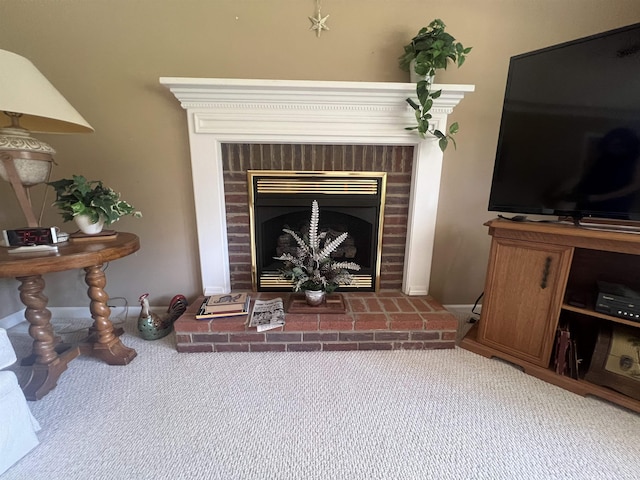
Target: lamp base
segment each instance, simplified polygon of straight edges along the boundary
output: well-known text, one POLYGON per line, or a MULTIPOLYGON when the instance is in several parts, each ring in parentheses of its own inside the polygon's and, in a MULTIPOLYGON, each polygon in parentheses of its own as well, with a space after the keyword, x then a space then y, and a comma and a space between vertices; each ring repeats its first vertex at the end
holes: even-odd
POLYGON ((47 144, 31 137, 27 131, 22 128, 0 128, 0 177, 11 183, 29 227, 38 227, 39 223, 33 211, 27 188, 48 181, 55 151, 47 144))
MULTIPOLYGON (((51 163, 56 152, 50 145, 31 136, 28 131, 20 128, 5 127, 0 129, 0 155, 9 155, 12 159, 19 179, 23 186, 30 186, 39 184, 47 181, 51 170, 51 163)), ((6 167, 3 163, 0 163, 0 177, 6 181, 10 181, 11 172, 6 167)))

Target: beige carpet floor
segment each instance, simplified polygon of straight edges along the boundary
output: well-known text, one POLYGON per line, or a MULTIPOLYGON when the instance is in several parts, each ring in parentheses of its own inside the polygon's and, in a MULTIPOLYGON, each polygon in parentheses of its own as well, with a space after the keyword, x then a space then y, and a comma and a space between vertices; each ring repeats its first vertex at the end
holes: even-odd
MULTIPOLYGON (((173 335, 151 342, 136 337, 133 319, 125 323, 124 343, 136 349, 139 356, 127 367, 110 366, 82 356, 73 361, 52 392, 29 407, 42 426, 39 446, 3 475, 0 480, 174 479, 559 479, 638 479, 640 470, 640 415, 593 398, 584 398, 533 378, 502 361, 490 360, 461 349, 430 351, 194 354, 176 353, 173 335)), ((23 324, 8 331, 17 350, 28 351, 30 342, 23 324)))

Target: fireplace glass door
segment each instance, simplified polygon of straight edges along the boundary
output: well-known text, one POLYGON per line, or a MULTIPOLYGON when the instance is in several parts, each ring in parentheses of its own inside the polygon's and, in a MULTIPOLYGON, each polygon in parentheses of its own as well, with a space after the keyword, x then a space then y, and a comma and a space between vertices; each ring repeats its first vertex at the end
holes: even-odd
POLYGON ((300 172, 267 170, 269 171, 248 171, 251 199, 252 273, 254 288, 258 291, 285 291, 291 289, 291 283, 280 277, 281 261, 274 259, 285 253, 296 254, 297 242, 282 229, 292 230, 303 235, 307 233, 313 199, 319 203, 319 230, 334 238, 345 232, 349 234, 332 255, 334 260, 355 262, 362 267, 360 271, 352 273, 353 281, 350 285, 344 285, 338 290, 349 290, 376 291, 379 287, 382 225, 386 180, 386 172, 300 172))

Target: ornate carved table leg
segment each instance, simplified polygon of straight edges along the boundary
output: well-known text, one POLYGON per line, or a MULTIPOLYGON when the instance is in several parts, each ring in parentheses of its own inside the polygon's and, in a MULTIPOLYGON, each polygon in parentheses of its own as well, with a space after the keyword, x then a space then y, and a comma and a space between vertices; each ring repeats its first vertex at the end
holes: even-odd
POLYGON ((94 333, 91 342, 88 347, 81 347, 82 353, 96 357, 111 365, 127 365, 137 354, 135 350, 123 345, 120 340, 115 334, 113 325, 110 319, 110 309, 107 304, 108 296, 104 290, 106 283, 106 277, 100 265, 85 268, 85 280, 88 287, 88 295, 91 300, 90 311, 94 321, 92 329, 94 333))
POLYGON ((37 400, 41 398, 55 387, 58 379, 67 368, 67 364, 80 353, 78 348, 71 348, 59 356, 55 349, 57 340, 50 322, 51 314, 47 307, 48 299, 43 293, 45 283, 40 275, 17 277, 21 284, 19 288, 21 301, 26 306, 25 317, 30 324, 29 333, 34 340, 32 349, 34 361, 30 378, 23 387, 25 397, 29 400, 37 400))

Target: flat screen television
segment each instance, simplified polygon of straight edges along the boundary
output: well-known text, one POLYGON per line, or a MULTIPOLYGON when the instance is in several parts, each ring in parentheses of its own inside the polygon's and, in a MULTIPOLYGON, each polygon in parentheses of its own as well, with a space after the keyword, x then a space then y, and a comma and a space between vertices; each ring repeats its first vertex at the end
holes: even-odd
POLYGON ((573 217, 577 221, 586 217, 640 221, 640 23, 617 29, 512 57, 510 61, 489 203, 488 211, 573 217))

